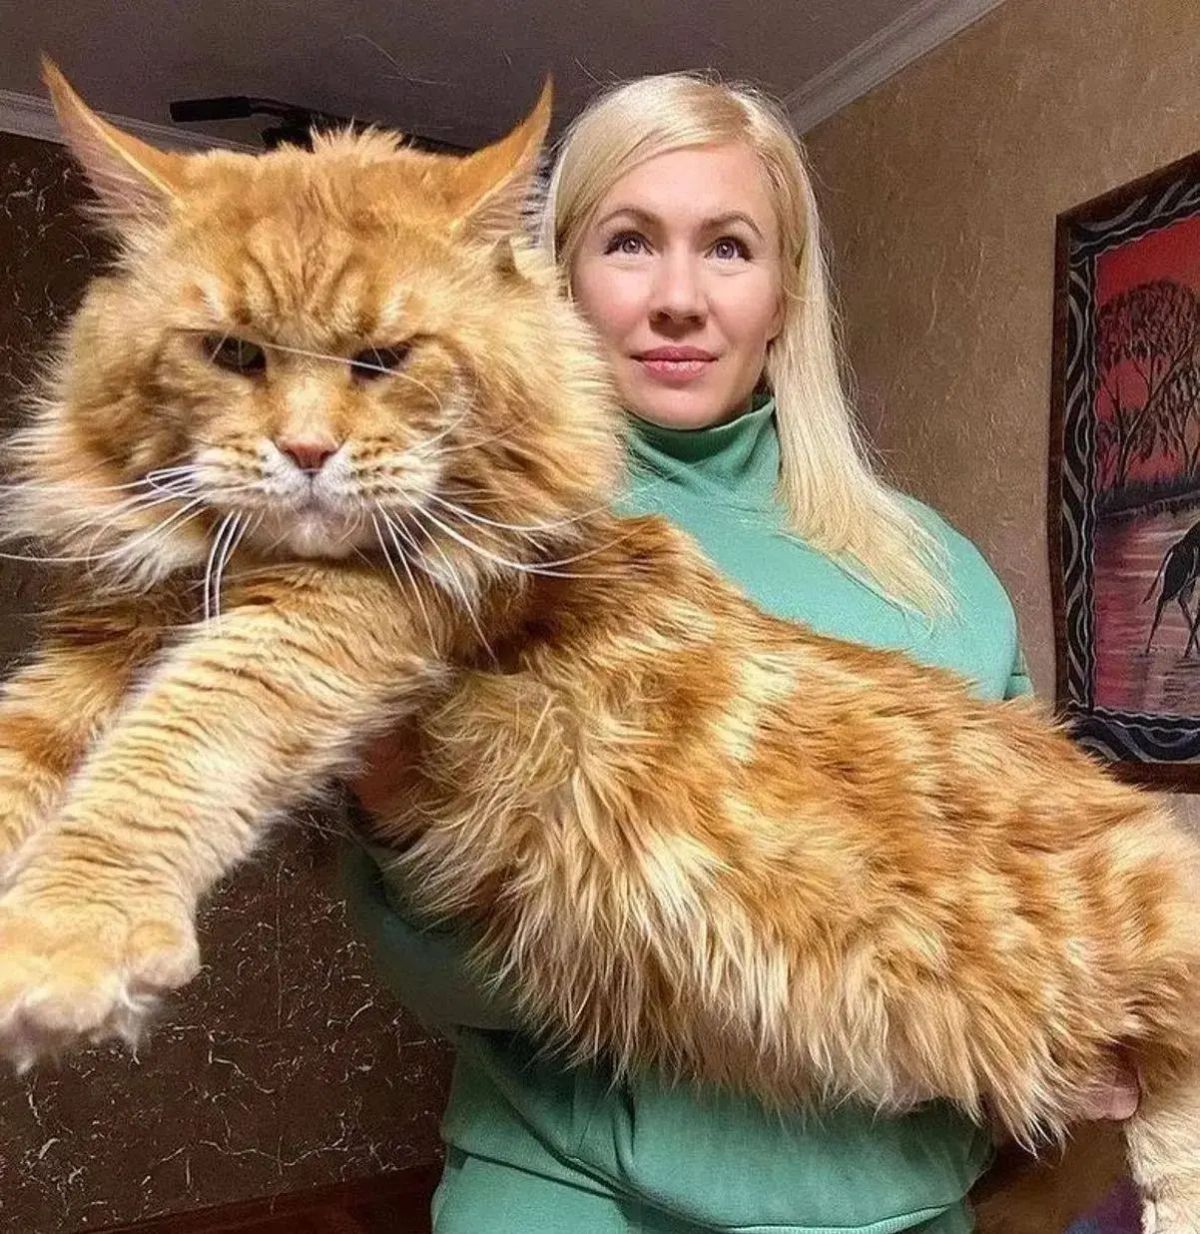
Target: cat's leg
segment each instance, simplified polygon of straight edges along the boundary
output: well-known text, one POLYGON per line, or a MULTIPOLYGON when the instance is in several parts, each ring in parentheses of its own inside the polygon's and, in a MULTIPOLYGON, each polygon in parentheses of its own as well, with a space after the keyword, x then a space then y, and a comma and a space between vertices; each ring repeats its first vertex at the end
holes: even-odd
POLYGON ((373 572, 308 567, 260 573, 232 593, 219 623, 193 629, 161 662, 81 768, 56 822, 33 837, 11 888, 0 902, 0 1047, 20 1063, 86 1036, 133 1035, 156 994, 188 981, 199 965, 192 918, 199 896, 250 850, 269 819, 301 801, 331 775, 348 767, 359 744, 377 733, 429 677, 430 659, 413 649, 412 622, 395 589, 373 572))
POLYGON ((1144 1229, 1155 1234, 1200 1234, 1200 1047, 1184 1071, 1175 1071, 1164 1080, 1148 1079, 1138 1112, 1127 1125, 1126 1136, 1134 1178, 1148 1200, 1144 1229))
POLYGON ((30 659, 8 679, 0 696, 0 884, 26 839, 60 805, 68 777, 116 713, 139 667, 147 664, 162 642, 154 604, 144 601, 138 604, 99 606, 73 612, 57 607, 30 659))

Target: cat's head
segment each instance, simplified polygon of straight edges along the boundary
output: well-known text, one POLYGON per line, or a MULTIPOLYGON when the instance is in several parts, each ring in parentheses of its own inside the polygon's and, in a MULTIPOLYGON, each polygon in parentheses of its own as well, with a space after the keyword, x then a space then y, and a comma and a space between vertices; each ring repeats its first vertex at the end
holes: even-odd
POLYGON ((462 159, 406 149, 400 136, 380 131, 316 136, 312 152, 285 146, 259 156, 221 149, 186 155, 157 149, 118 130, 89 109, 51 64, 44 71, 65 136, 97 195, 97 211, 118 242, 113 271, 93 281, 68 332, 46 399, 10 451, 24 485, 13 522, 54 544, 150 581, 239 541, 242 554, 279 557, 387 553, 440 571, 448 561, 474 572, 560 548, 583 513, 604 501, 620 470, 619 413, 589 334, 557 293, 556 273, 528 241, 523 216, 551 111, 548 86, 529 117, 501 141, 462 159))

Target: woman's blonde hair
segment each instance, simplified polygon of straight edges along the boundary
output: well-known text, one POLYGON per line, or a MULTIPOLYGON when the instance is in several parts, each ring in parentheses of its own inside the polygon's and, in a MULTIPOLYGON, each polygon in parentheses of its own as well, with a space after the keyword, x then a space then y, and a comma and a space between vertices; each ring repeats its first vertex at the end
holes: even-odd
POLYGON ((762 163, 778 216, 785 311, 783 329, 768 347, 765 376, 775 398, 781 453, 779 493, 795 532, 896 603, 932 615, 952 609, 941 544, 874 471, 843 386, 815 196, 795 132, 781 107, 752 88, 728 86, 694 73, 672 73, 639 79, 610 89, 577 117, 564 136, 549 184, 541 222, 543 244, 567 276, 593 212, 616 181, 644 160, 679 148, 740 142, 750 145, 762 163))

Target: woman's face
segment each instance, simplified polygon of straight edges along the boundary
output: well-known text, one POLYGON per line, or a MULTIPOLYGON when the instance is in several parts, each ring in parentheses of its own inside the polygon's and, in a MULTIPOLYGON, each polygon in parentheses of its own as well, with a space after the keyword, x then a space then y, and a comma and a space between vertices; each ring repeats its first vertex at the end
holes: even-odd
POLYGON ((569 275, 576 303, 600 334, 625 407, 642 418, 666 427, 696 429, 726 421, 746 408, 762 373, 768 344, 779 332, 783 318, 779 231, 762 166, 751 148, 739 143, 677 150, 651 158, 618 180, 599 204, 577 250, 569 275))

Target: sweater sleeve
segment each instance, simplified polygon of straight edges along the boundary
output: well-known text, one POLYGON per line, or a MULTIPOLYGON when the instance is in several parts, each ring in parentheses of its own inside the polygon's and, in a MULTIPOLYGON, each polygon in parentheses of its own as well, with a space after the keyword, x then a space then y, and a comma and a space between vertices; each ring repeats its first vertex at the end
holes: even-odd
POLYGON ((1004 697, 1010 699, 1034 694, 1033 687, 1024 654, 1019 645, 1014 658, 1013 665, 1004 697))
POLYGON ((458 1028, 512 1030, 518 1027, 514 1012, 501 996, 488 994, 466 960, 471 940, 464 933, 415 923, 404 901, 403 890, 387 879, 371 852, 359 844, 347 842, 341 853, 339 874, 351 924, 369 947, 375 966, 388 989, 429 1028, 453 1039, 458 1028))

